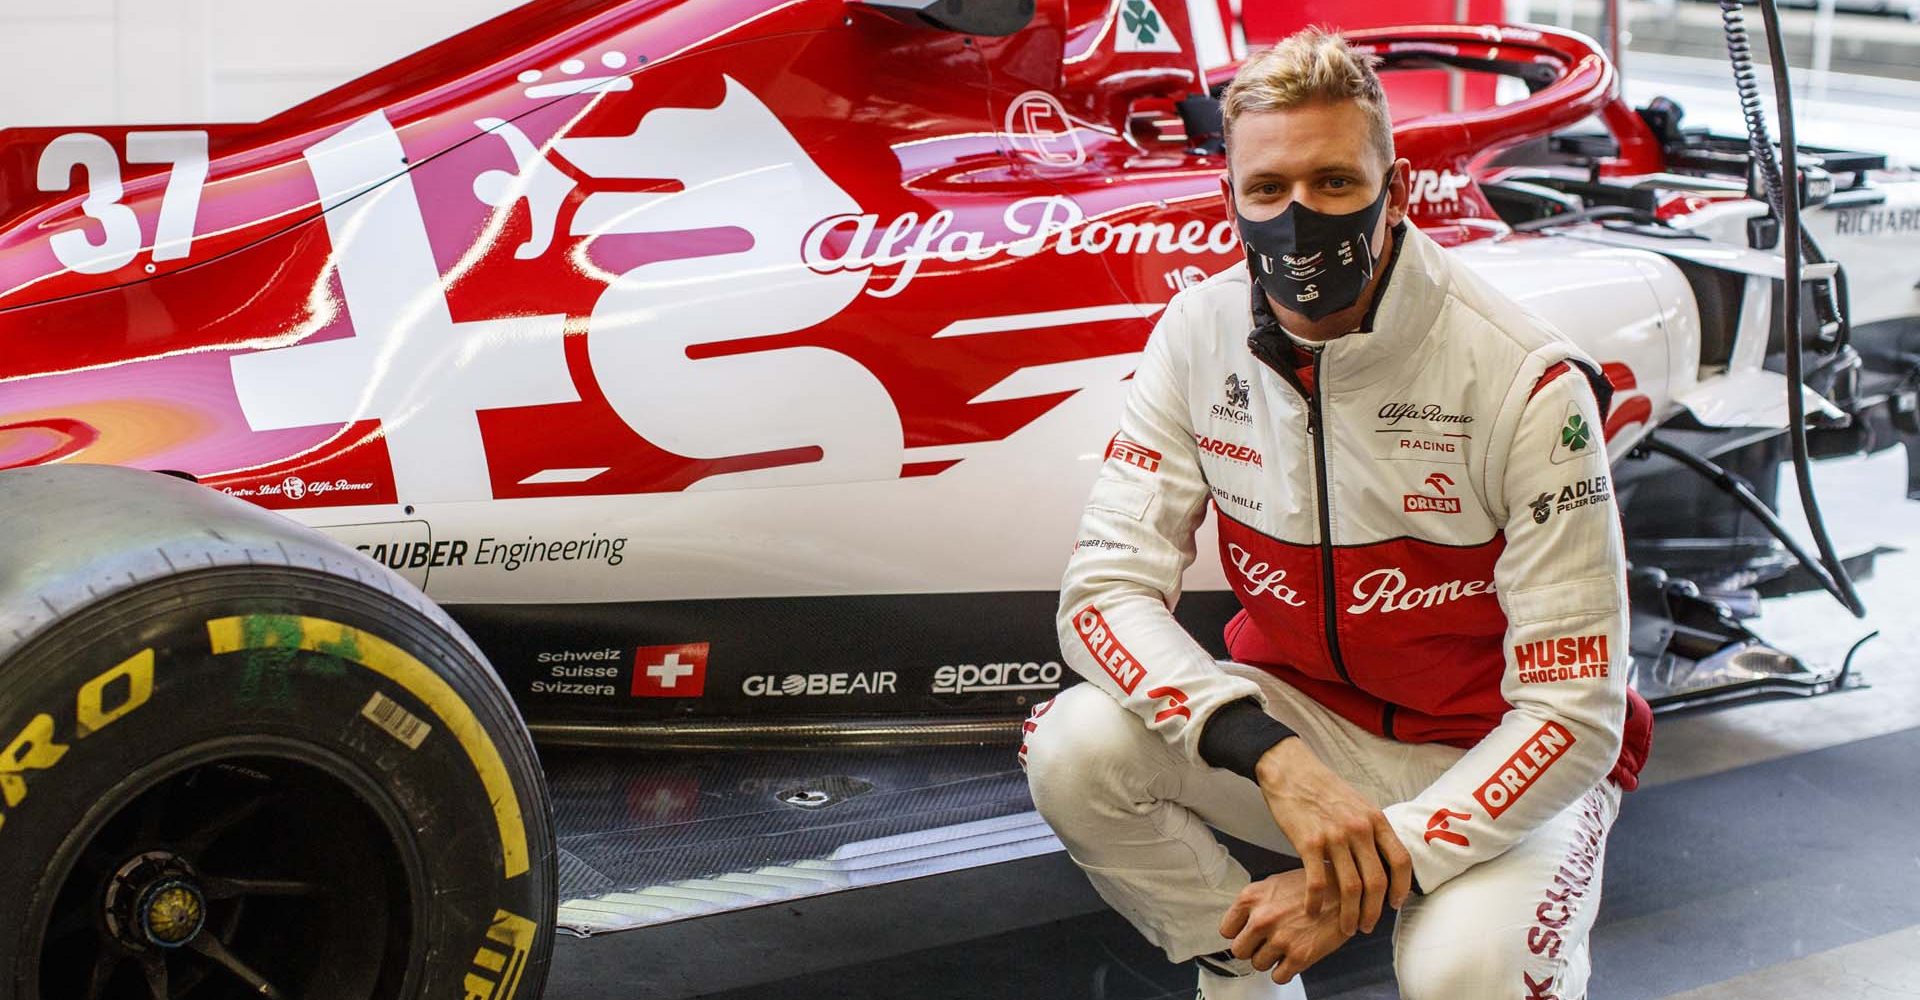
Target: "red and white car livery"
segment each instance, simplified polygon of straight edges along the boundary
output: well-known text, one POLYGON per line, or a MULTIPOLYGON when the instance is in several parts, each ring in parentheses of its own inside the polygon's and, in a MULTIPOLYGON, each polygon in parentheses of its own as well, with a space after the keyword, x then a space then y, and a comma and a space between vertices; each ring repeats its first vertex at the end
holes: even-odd
MULTIPOLYGON (((468 626, 534 716, 1015 709, 1059 682, 1050 610, 1082 500, 1105 454, 1155 461, 1112 431, 1147 334, 1174 291, 1241 262, 1203 120, 1175 112, 1231 72, 1217 4, 1041 0, 1020 30, 998 36, 947 31, 862 3, 723 0, 719 3, 531 4, 256 125, 13 129, 0 138, 0 467, 87 461, 174 472, 320 528, 412 579, 468 626), (699 694, 642 682, 656 650, 706 643, 699 694), (937 672, 1016 663, 1054 681, 957 689, 937 672), (591 684, 554 671, 607 648, 618 671, 591 684)), ((1401 121, 1397 140, 1416 165, 1414 220, 1498 288, 1558 326, 1603 364, 1618 393, 1603 432, 1619 456, 1652 428, 1681 417, 1714 428, 1781 427, 1782 378, 1766 370, 1769 253, 1585 226, 1517 234, 1487 194, 1517 169, 1497 153, 1598 114, 1616 146, 1592 166, 1608 180, 1661 176, 1663 144, 1619 97, 1615 74, 1584 38, 1543 29, 1432 27, 1355 32, 1394 69, 1424 60, 1533 74, 1540 87, 1519 103, 1401 121)), ((1192 621, 1222 620, 1232 601, 1223 566, 1201 564, 1188 577, 1192 621)), ((1717 196, 1672 227, 1752 215, 1759 203, 1717 196)), ((1898 236, 1859 226, 1847 249, 1870 258, 1898 236)), ((1877 212, 1920 202, 1913 185, 1885 184, 1877 212)), ((1445 470, 1444 441, 1407 441, 1445 470)), ((1881 318, 1909 316, 1915 303, 1875 300, 1881 318)))

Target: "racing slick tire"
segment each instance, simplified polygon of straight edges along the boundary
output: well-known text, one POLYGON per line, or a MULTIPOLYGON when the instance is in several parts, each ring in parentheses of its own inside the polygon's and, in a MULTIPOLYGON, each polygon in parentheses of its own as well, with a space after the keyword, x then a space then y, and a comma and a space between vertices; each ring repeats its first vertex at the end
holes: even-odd
POLYGON ((419 591, 367 559, 285 519, 185 482, 124 469, 71 466, 0 474, 0 710, 0 1000, 265 997, 394 1000, 431 997, 538 998, 547 976, 557 884, 549 802, 530 739, 502 685, 467 637, 419 591))

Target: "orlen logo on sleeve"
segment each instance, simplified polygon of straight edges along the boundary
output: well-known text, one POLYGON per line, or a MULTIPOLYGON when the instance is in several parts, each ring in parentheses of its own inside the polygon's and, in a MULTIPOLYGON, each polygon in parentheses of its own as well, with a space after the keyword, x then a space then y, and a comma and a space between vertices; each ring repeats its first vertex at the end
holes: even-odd
POLYGON ((1144 669, 1116 638, 1095 606, 1090 605, 1075 615, 1075 623, 1077 634, 1091 655, 1126 693, 1131 694, 1144 674, 1144 669))
POLYGON ((1562 724, 1549 720, 1475 792, 1475 797, 1487 811, 1490 819, 1497 819, 1575 743, 1574 737, 1562 724))

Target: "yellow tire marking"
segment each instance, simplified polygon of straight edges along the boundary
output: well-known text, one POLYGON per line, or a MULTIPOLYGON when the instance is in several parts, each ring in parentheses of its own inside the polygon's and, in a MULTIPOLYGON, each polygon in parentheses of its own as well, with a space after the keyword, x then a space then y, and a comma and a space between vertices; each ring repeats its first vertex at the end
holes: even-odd
POLYGON ((146 703, 153 693, 155 652, 149 647, 85 683, 78 691, 76 737, 83 739, 103 729, 146 703), (121 677, 128 678, 128 691, 119 705, 109 710, 104 707, 106 685, 121 677))
POLYGON ((401 686, 435 713, 466 752, 490 798, 502 842, 505 877, 510 879, 526 873, 530 867, 525 825, 514 787, 497 748, 470 708, 446 681, 415 657, 378 636, 339 623, 307 616, 271 616, 277 622, 297 623, 297 632, 282 628, 246 629, 246 615, 209 620, 207 626, 215 655, 250 649, 306 650, 336 656, 361 665, 401 686))

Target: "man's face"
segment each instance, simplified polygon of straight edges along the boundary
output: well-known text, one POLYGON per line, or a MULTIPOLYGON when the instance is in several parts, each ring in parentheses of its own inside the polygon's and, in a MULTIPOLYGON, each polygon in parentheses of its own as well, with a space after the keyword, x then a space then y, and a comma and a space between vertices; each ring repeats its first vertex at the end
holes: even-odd
MULTIPOLYGON (((1387 175, 1368 137, 1368 115, 1353 101, 1326 101, 1282 110, 1246 113, 1235 121, 1229 146, 1228 205, 1254 222, 1274 218, 1296 201, 1319 213, 1346 214, 1365 209, 1378 195, 1387 175)), ((1395 172, 1393 190, 1373 242, 1377 247, 1387 227, 1399 224, 1408 209, 1405 168, 1395 172)))

